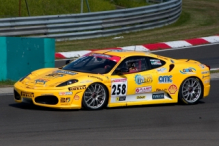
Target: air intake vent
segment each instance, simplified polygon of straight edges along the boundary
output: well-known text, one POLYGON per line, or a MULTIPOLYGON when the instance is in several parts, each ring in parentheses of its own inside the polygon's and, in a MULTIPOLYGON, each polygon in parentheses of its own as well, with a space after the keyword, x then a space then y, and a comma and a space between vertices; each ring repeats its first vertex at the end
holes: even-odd
POLYGON ((35 100, 36 103, 44 104, 55 105, 58 103, 58 98, 55 96, 38 96, 40 97, 36 97, 35 100))
POLYGON ((174 64, 170 64, 169 68, 169 72, 171 72, 173 69, 175 65, 174 64))

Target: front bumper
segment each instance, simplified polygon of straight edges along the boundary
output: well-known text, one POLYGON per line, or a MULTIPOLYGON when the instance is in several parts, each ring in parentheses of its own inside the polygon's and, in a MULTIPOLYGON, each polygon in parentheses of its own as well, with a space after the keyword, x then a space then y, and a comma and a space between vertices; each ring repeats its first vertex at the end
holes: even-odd
POLYGON ((83 96, 84 90, 75 90, 71 92, 66 88, 67 89, 57 90, 51 90, 47 89, 43 90, 32 89, 26 88, 19 83, 16 83, 14 86, 14 100, 19 103, 23 102, 27 103, 31 103, 31 101, 34 105, 52 108, 63 109, 81 109, 82 105, 80 104, 82 103, 81 101, 83 96), (67 93, 67 95, 64 94, 67 93))

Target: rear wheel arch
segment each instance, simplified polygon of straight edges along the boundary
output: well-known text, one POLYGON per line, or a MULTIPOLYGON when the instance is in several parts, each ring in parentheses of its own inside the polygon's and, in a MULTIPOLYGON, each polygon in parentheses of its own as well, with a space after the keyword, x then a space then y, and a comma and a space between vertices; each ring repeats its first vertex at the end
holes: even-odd
POLYGON ((180 102, 186 104, 194 104, 198 102, 199 100, 203 98, 204 90, 204 86, 202 81, 199 77, 195 76, 191 76, 186 78, 185 78, 180 85, 179 91, 178 94, 178 102, 180 102), (200 84, 201 88, 201 93, 197 100, 193 102, 191 102, 185 101, 187 100, 183 98, 182 91, 183 90, 182 87, 186 81, 190 80, 191 79, 196 79, 200 82, 197 82, 200 84))

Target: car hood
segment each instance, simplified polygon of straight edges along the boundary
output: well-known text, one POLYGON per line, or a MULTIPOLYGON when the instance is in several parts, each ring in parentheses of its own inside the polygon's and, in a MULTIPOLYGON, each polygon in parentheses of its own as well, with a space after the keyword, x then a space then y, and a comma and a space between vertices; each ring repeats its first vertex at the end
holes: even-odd
POLYGON ((60 84, 67 81, 74 79, 78 80, 78 82, 74 84, 83 83, 90 83, 94 81, 95 80, 103 80, 103 78, 99 77, 101 75, 96 74, 84 73, 72 71, 70 71, 54 68, 56 69, 46 69, 38 70, 33 72, 25 78, 22 82, 22 84, 26 85, 28 88, 47 87, 55 87, 60 84))

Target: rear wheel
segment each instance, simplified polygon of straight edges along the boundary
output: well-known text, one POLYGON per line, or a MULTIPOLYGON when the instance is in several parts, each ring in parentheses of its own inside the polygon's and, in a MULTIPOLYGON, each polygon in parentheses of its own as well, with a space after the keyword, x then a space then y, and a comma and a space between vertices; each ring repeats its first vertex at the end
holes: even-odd
POLYGON ((200 98, 201 98, 203 90, 202 92, 202 86, 199 79, 197 78, 187 78, 186 81, 185 79, 181 85, 179 93, 179 100, 186 104, 193 104, 197 103, 200 98))
POLYGON ((92 84, 88 87, 84 93, 83 98, 83 99, 82 103, 85 108, 88 109, 96 110, 101 109, 106 106, 108 99, 107 95, 107 91, 105 87, 102 84, 98 83, 94 83, 92 84))

